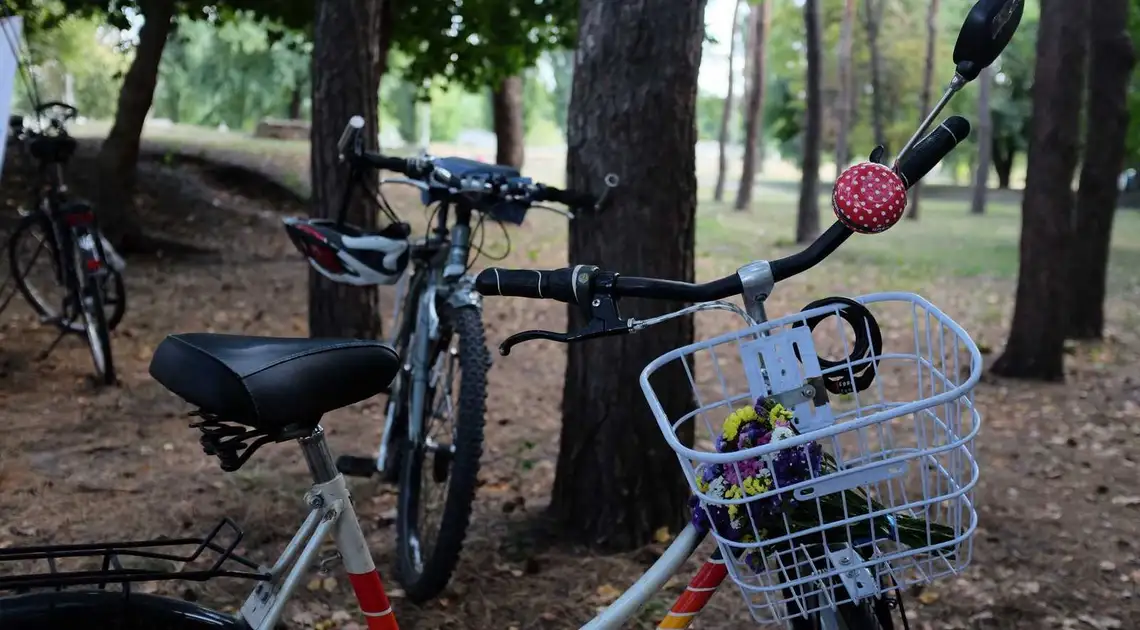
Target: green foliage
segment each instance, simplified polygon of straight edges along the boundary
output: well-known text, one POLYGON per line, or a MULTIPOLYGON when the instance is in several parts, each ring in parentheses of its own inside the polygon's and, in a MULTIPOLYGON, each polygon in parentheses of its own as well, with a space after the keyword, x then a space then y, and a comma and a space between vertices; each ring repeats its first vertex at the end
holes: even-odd
MULTIPOLYGON (((1133 166, 1140 165, 1140 72, 1133 71, 1132 84, 1128 97, 1129 101, 1130 121, 1129 130, 1127 136, 1127 154, 1126 162, 1133 166)), ((1134 5, 1130 8, 1129 17, 1129 29, 1135 53, 1140 55, 1140 8, 1134 5)))
MULTIPOLYGON (((104 27, 96 18, 82 16, 70 16, 54 22, 51 29, 33 28, 28 34, 28 49, 34 86, 40 100, 67 100, 66 76, 70 75, 73 81, 74 104, 83 116, 101 118, 110 116, 115 110, 121 77, 130 60, 119 50, 120 39, 118 31, 104 27)), ((18 80, 15 96, 17 109, 31 112, 33 100, 24 81, 18 80)))
POLYGON ((251 129, 263 116, 287 117, 295 89, 307 96, 311 44, 301 35, 246 12, 233 12, 227 20, 215 23, 181 17, 164 51, 155 98, 155 114, 179 122, 215 126, 223 123, 230 128, 251 129))
POLYGON ((515 75, 532 66, 545 50, 573 45, 576 36, 577 2, 573 0, 440 0, 432 2, 402 2, 397 5, 393 34, 393 46, 408 55, 410 62, 404 71, 407 80, 416 86, 452 82, 473 90, 494 85, 506 77, 515 75))

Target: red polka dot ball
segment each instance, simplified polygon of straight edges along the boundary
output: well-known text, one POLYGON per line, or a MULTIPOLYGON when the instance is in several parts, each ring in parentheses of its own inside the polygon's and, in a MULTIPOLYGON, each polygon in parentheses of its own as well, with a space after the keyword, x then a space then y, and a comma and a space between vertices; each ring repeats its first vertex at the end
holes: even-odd
POLYGON ((907 190, 901 178, 890 168, 884 165, 871 162, 865 162, 846 169, 836 181, 832 198, 833 209, 839 221, 855 232, 864 234, 881 232, 891 227, 902 217, 907 205, 907 190))

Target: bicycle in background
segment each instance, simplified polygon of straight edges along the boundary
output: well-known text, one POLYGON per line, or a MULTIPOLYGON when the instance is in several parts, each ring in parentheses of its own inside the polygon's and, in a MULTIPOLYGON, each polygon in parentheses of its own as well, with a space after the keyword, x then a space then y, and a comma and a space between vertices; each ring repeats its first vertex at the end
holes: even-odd
MULTIPOLYGON (((342 456, 337 461, 338 470, 346 475, 379 478, 399 485, 397 517, 397 576, 410 600, 418 602, 434 597, 446 587, 460 555, 473 507, 484 437, 487 373, 492 361, 486 348, 481 299, 469 272, 481 248, 486 221, 521 225, 529 208, 550 201, 577 208, 597 206, 594 197, 534 183, 512 167, 486 164, 465 158, 397 158, 364 151, 362 141, 363 118, 353 116, 338 143, 340 158, 352 168, 351 183, 335 220, 287 218, 284 225, 294 244, 319 274, 335 282, 359 286, 397 285, 390 342, 404 362, 391 385, 380 444, 376 457, 342 456), (382 170, 398 173, 403 177, 380 180, 380 184, 397 183, 418 187, 425 206, 435 205, 427 234, 415 240, 378 190, 375 195, 390 224, 370 233, 344 222, 352 188, 359 187, 371 194, 365 175, 382 170)), ((572 218, 572 212, 547 208, 572 218)))
POLYGON ((59 328, 59 335, 43 353, 45 358, 68 333, 84 335, 90 349, 98 382, 107 386, 116 382, 110 338, 110 333, 120 322, 125 312, 126 300, 122 273, 126 264, 99 231, 94 208, 87 202, 70 197, 63 171, 76 150, 77 142, 67 131, 66 124, 77 116, 77 108, 62 102, 47 102, 36 106, 36 120, 48 120, 40 132, 28 129, 14 116, 8 124, 24 155, 38 163, 30 205, 20 210, 21 218, 7 241, 10 272, 17 288, 42 322, 59 328))

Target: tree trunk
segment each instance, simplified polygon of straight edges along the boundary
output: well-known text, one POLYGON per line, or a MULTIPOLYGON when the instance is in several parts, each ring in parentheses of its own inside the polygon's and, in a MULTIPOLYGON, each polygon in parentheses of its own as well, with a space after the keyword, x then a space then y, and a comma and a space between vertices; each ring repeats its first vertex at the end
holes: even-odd
POLYGON ((1067 337, 1078 339, 1097 339, 1103 337, 1107 270, 1112 228, 1118 195, 1118 177, 1123 168, 1129 120, 1128 95, 1132 70, 1136 62, 1133 44, 1127 31, 1129 0, 1097 0, 1097 10, 1092 12, 1090 23, 1091 37, 1086 123, 1086 148, 1077 197, 1074 237, 1071 242, 1067 337))
POLYGON ((728 61, 728 73, 727 92, 724 102, 719 133, 718 173, 714 191, 714 201, 722 202, 727 171, 727 145, 729 141, 729 132, 734 96, 735 70, 734 57, 735 57, 740 8, 743 3, 742 0, 737 0, 734 9, 728 61))
POLYGON ((1078 157, 1080 120, 1087 55, 1089 0, 1054 0, 1041 13, 1036 51, 1036 64, 1027 181, 1023 200, 1019 275, 1010 334, 1004 352, 993 365, 992 371, 997 375, 1040 380, 1064 380, 1063 365, 1069 246, 1074 199, 1072 183, 1078 157))
POLYGON ((999 189, 1008 190, 1011 185, 1012 168, 1016 154, 1012 142, 1002 142, 995 137, 992 143, 992 156, 993 166, 998 178, 999 189))
POLYGON ((883 100, 882 68, 881 51, 879 45, 879 37, 885 0, 864 0, 863 5, 863 17, 870 56, 870 60, 872 95, 872 122, 875 144, 883 147, 889 151, 885 128, 885 116, 883 100))
MULTIPOLYGON (((705 1, 643 0, 637 11, 613 0, 581 0, 577 60, 568 120, 567 184, 573 189, 596 190, 607 172, 617 172, 623 183, 602 216, 583 214, 570 224, 568 262, 595 264, 607 270, 691 282, 694 278, 694 247, 697 186, 695 164, 697 79, 704 32, 705 1)), ((630 549, 651 541, 656 530, 665 526, 676 532, 687 521, 688 486, 636 383, 644 366, 659 355, 693 341, 692 317, 681 317, 656 326, 652 335, 629 335, 569 345, 563 400, 563 424, 550 512, 580 541, 608 549, 630 549)), ((693 409, 693 392, 683 368, 658 373, 652 382, 671 418, 693 409)), ((679 310, 683 303, 628 299, 621 304, 625 313, 649 317, 679 310)), ((568 307, 570 330, 586 325, 578 307, 568 307)))
MULTIPOLYGON (((380 60, 381 0, 341 0, 337 2, 317 2, 312 71, 312 118, 311 135, 312 213, 314 217, 331 218, 337 215, 349 184, 348 169, 338 161, 336 144, 350 118, 355 115, 362 115, 367 123, 362 131, 366 149, 376 150, 380 60)), ((343 336, 359 338, 375 338, 380 334, 377 289, 355 287, 330 281, 310 270, 309 328, 311 336, 343 336)), ((347 222, 363 229, 375 228, 378 208, 372 196, 356 190, 347 213, 347 222)))
POLYGON ((121 253, 134 253, 148 248, 134 203, 134 195, 141 136, 147 113, 152 105, 163 48, 173 27, 174 0, 145 0, 139 3, 144 19, 134 57, 121 86, 114 123, 106 139, 101 146, 97 160, 99 183, 96 200, 103 231, 121 253))
POLYGON ((493 125, 497 140, 496 163, 521 168, 523 164, 525 142, 523 100, 523 79, 521 75, 516 75, 504 79, 492 92, 492 101, 493 125))
POLYGON ((805 0, 804 13, 807 65, 806 95, 807 118, 803 144, 803 167, 796 228, 796 243, 808 243, 819 234, 820 224, 818 202, 822 123, 821 83, 820 24, 818 0, 805 0))
POLYGON ((303 99, 302 85, 299 85, 293 88, 288 108, 288 117, 292 120, 300 120, 301 116, 303 99))
POLYGON ((749 60, 748 92, 745 110, 745 139, 741 178, 734 207, 738 211, 750 209, 757 165, 759 137, 762 124, 765 87, 765 59, 766 37, 765 27, 767 23, 766 14, 770 11, 769 0, 761 0, 752 7, 749 17, 747 45, 749 60))
POLYGON ((839 91, 836 107, 837 123, 837 131, 835 152, 836 176, 837 181, 850 160, 848 139, 854 105, 852 96, 854 91, 852 59, 853 37, 853 26, 856 0, 845 0, 845 7, 841 27, 838 55, 838 69, 839 91))
POLYGON ((971 213, 977 215, 984 214, 985 210, 989 174, 991 163, 993 127, 990 106, 990 98, 993 75, 992 67, 987 67, 982 70, 977 80, 979 86, 978 111, 978 138, 977 145, 978 149, 971 209, 971 213))
MULTIPOLYGON (((936 60, 936 47, 938 32, 937 26, 940 0, 929 0, 926 22, 927 36, 922 91, 920 96, 919 117, 920 121, 924 120, 931 108, 932 90, 934 78, 934 68, 936 60)), ((922 189, 923 185, 920 179, 910 191, 910 204, 907 214, 908 219, 915 220, 919 219, 919 209, 922 189)))

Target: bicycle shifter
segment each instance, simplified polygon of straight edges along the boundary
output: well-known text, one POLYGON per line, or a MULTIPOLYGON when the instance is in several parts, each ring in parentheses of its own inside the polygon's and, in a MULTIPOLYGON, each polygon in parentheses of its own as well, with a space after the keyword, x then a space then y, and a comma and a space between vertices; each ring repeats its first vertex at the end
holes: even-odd
POLYGON ((502 356, 507 356, 513 346, 526 341, 541 339, 566 343, 607 336, 613 336, 631 332, 630 320, 624 320, 620 317, 615 299, 608 295, 599 295, 582 305, 582 310, 590 319, 586 327, 575 333, 559 333, 542 330, 525 331, 511 335, 499 345, 499 351, 502 356))

